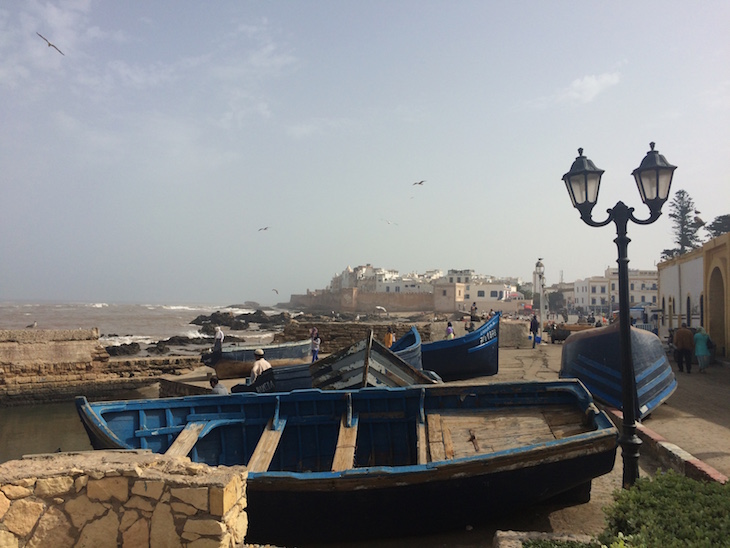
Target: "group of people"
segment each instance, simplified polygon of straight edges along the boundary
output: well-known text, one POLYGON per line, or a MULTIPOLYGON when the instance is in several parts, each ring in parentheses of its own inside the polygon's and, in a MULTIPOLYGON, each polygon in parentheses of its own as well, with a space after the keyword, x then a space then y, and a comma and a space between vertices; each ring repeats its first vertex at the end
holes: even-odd
POLYGON ((685 367, 688 374, 691 373, 693 358, 693 354, 697 359, 700 372, 704 372, 710 362, 713 344, 709 336, 703 327, 698 327, 695 333, 688 327, 686 323, 682 323, 680 328, 676 330, 672 341, 675 348, 675 358, 679 371, 684 372, 685 367))

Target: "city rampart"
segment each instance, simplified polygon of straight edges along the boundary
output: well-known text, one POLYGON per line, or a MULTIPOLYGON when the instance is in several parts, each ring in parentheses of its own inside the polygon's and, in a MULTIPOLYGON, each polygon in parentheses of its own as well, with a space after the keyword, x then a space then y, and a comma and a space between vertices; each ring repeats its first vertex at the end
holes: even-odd
POLYGON ((214 467, 190 462, 187 457, 169 457, 144 451, 97 451, 33 456, 0 464, 0 546, 18 548, 50 547, 67 548, 78 546, 137 548, 143 546, 186 546, 190 548, 227 548, 242 545, 247 529, 245 485, 247 472, 244 466, 214 467))

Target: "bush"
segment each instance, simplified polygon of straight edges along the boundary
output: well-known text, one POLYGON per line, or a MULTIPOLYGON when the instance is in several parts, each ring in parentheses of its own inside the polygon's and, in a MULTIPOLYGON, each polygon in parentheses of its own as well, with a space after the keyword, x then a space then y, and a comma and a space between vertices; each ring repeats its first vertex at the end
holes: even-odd
POLYGON ((523 547, 528 548, 594 548, 602 545, 609 548, 667 548, 692 547, 696 548, 730 546, 730 485, 692 480, 673 471, 657 473, 653 478, 640 478, 631 489, 616 491, 615 502, 604 510, 607 522, 606 528, 598 537, 599 543, 584 544, 573 542, 538 540, 525 541, 523 547))
POLYGON ((730 545, 730 486, 712 482, 700 482, 670 471, 648 478, 640 478, 632 489, 617 491, 615 503, 606 509, 607 527, 598 539, 605 546, 648 547, 713 547, 730 545))

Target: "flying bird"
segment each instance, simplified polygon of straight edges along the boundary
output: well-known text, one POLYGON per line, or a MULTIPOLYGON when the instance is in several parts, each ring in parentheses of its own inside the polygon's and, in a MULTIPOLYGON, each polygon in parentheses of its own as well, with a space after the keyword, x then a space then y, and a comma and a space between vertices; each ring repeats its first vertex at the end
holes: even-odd
POLYGON ((39 33, 37 32, 36 34, 44 40, 48 45, 48 47, 52 47, 62 55, 66 56, 65 55, 60 49, 53 44, 47 39, 39 33))
POLYGON ((265 227, 259 228, 258 231, 265 231, 269 229, 269 227, 267 226, 265 227))
POLYGON ((386 223, 390 225, 392 224, 397 226, 399 224, 392 221, 385 219, 380 219, 382 220, 386 222, 386 223))
POLYGON ((278 295, 279 293, 277 289, 272 289, 272 291, 273 291, 278 295))
POLYGON ((421 186, 427 181, 423 180, 420 180, 422 181, 415 182, 413 183, 414 187, 416 185, 421 185, 421 186))
POLYGON ((700 227, 704 226, 706 224, 699 216, 695 216, 694 218, 694 222, 695 226, 700 227))
POLYGON ((33 328, 37 327, 37 321, 35 321, 31 324, 26 326, 26 328, 33 328))

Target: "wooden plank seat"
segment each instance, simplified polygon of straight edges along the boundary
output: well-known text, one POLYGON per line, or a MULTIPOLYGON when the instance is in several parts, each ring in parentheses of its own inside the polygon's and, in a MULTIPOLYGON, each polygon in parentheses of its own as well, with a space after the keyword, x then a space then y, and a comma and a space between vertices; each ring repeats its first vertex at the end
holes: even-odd
POLYGON ((432 462, 446 460, 454 459, 454 448, 450 429, 444 421, 440 414, 431 413, 426 416, 426 428, 429 450, 432 462))
POLYGON ((275 423, 273 418, 269 420, 265 428, 262 433, 251 458, 247 465, 248 472, 264 472, 268 470, 279 443, 286 424, 286 418, 279 417, 275 423))
POLYGON ((348 426, 348 413, 343 413, 340 424, 337 443, 332 465, 332 471, 341 471, 353 468, 355 455, 357 434, 358 430, 358 420, 357 416, 353 416, 348 426))
POLYGON ((207 422, 189 422, 186 425, 167 450, 164 455, 173 456, 187 456, 197 441, 202 430, 206 426, 207 422))

